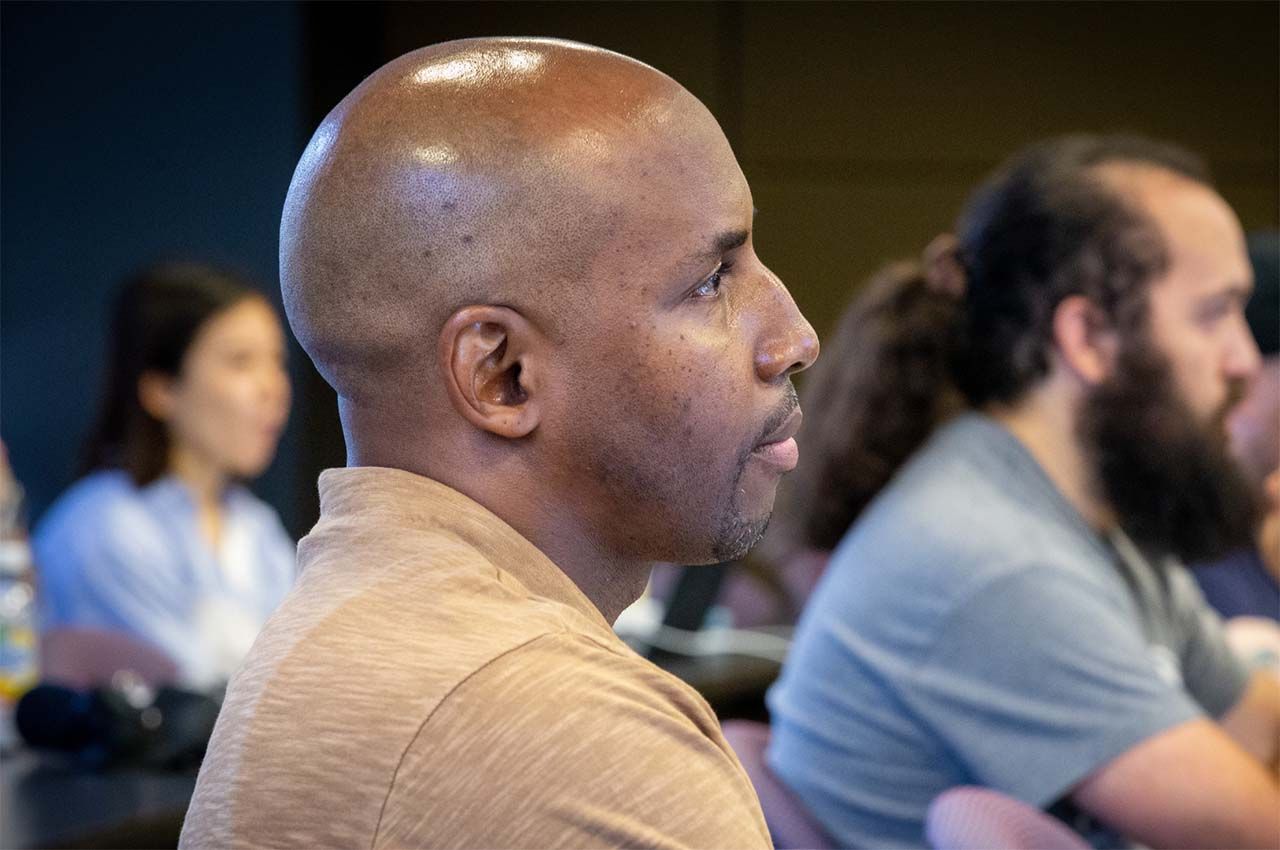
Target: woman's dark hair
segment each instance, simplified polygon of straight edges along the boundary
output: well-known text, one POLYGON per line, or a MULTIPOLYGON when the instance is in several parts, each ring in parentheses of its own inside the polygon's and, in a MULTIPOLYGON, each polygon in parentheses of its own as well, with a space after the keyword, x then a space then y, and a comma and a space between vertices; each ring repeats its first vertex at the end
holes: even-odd
POLYGON ((81 473, 103 468, 119 468, 127 471, 139 486, 152 482, 167 471, 170 439, 166 427, 142 408, 138 392, 139 380, 148 371, 177 377, 186 354, 200 329, 213 317, 249 297, 262 297, 247 282, 227 272, 198 264, 162 264, 142 271, 124 283, 115 300, 99 416, 86 442, 81 473))
POLYGON ((919 264, 901 263, 886 267, 873 277, 844 311, 833 335, 824 344, 823 354, 806 380, 801 398, 805 417, 798 440, 803 448, 798 468, 784 482, 765 556, 776 564, 798 549, 832 550, 858 515, 906 459, 937 425, 964 407, 958 392, 938 379, 948 375, 956 341, 950 330, 956 315, 955 298, 930 287, 919 264))
POLYGON ((1049 371, 1054 311, 1063 298, 1086 295, 1122 333, 1141 333, 1145 325, 1148 283, 1166 269, 1168 259, 1161 235, 1149 218, 1106 185, 1093 169, 1106 164, 1123 163, 1160 168, 1208 186, 1206 170, 1196 157, 1174 146, 1129 136, 1067 136, 1027 148, 1003 166, 972 195, 959 220, 952 260, 962 284, 952 288, 928 281, 929 269, 910 263, 891 266, 879 274, 849 307, 805 386, 801 462, 780 492, 774 530, 766 540, 765 557, 776 564, 797 548, 832 549, 859 514, 942 421, 967 406, 1015 402, 1049 371))

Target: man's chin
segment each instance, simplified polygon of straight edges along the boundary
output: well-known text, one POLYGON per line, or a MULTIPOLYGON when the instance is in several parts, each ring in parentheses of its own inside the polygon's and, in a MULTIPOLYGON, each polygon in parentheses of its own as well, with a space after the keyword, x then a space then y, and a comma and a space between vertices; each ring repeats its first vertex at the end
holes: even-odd
POLYGON ((747 555, 763 538, 772 514, 771 510, 761 518, 750 519, 736 516, 722 525, 712 550, 713 564, 739 560, 747 555))

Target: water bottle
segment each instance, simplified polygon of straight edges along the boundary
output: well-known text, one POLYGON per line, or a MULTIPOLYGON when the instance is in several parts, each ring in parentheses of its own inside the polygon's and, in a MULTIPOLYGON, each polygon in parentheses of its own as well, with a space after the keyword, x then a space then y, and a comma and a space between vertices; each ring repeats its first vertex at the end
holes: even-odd
POLYGON ((12 722, 13 709, 18 699, 38 681, 38 647, 33 566, 30 547, 23 519, 23 492, 0 457, 0 749, 8 749, 14 741, 12 722))

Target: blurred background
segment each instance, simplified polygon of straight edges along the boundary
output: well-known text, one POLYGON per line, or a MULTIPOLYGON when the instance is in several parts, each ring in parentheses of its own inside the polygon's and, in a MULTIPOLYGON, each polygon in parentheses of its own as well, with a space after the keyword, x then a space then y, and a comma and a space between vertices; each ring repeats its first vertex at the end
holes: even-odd
MULTIPOLYGON (((638 3, 93 3, 5 3, 0 7, 2 168, 0 425, 33 522, 74 476, 79 443, 94 413, 110 296, 123 274, 165 257, 213 261, 249 274, 277 304, 277 228, 292 169, 315 125, 358 81, 385 61, 427 43, 480 34, 546 35, 583 40, 634 56, 670 74, 703 100, 721 121, 753 188, 758 209, 756 249, 787 284, 820 334, 829 329, 854 288, 884 260, 913 255, 953 220, 962 197, 998 160, 1034 139, 1068 131, 1130 130, 1175 141, 1203 154, 1248 231, 1280 225, 1279 5, 1272 3, 638 3)), ((317 517, 316 475, 345 460, 332 394, 295 345, 291 358, 297 400, 280 454, 255 489, 280 511, 292 536, 303 535, 317 517)))

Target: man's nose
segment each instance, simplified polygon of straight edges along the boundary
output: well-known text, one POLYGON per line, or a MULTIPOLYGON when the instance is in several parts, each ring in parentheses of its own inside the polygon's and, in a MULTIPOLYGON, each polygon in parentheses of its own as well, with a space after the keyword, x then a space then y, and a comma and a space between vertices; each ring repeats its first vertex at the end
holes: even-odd
POLYGON ((811 366, 818 357, 820 345, 815 331, 801 313, 785 286, 772 272, 767 272, 769 287, 766 302, 770 318, 758 342, 755 357, 755 366, 758 377, 766 383, 773 383, 811 366))
POLYGON ((1225 370, 1230 378, 1250 380, 1258 373, 1261 365, 1261 354, 1251 331, 1241 319, 1233 335, 1225 362, 1225 370))

